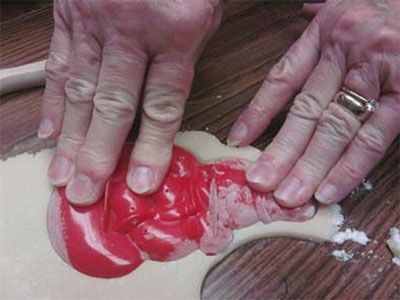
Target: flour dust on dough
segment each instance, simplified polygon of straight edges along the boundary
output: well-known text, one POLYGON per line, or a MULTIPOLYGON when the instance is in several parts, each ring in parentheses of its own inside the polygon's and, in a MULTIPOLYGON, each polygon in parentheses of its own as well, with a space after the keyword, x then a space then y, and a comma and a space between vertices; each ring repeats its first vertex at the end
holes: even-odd
MULTIPOLYGON (((89 277, 78 272, 61 260, 51 246, 46 229, 46 212, 52 189, 47 180, 47 169, 53 150, 44 150, 34 155, 25 154, 0 162, 0 299, 7 299, 135 299, 199 299, 202 281, 208 270, 228 253, 240 245, 252 240, 265 237, 291 237, 319 241, 330 241, 338 231, 342 216, 338 205, 319 207, 317 214, 312 220, 300 223, 283 221, 274 222, 267 225, 260 223, 235 231, 233 241, 225 252, 215 256, 207 256, 198 251, 177 261, 161 262, 148 261, 132 273, 122 278, 104 279, 89 277)), ((225 157, 232 157, 253 161, 260 155, 260 151, 251 147, 238 149, 223 145, 212 135, 202 132, 185 132, 177 135, 175 143, 196 155, 200 161, 205 162, 225 157)))

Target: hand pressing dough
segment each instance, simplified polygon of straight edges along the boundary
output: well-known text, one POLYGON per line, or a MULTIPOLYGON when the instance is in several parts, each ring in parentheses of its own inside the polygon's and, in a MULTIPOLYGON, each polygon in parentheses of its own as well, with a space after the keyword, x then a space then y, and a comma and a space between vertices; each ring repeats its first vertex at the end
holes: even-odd
POLYGON ((155 193, 148 195, 138 195, 131 191, 126 182, 129 160, 134 145, 128 144, 123 147, 115 170, 105 185, 105 194, 98 202, 87 207, 80 207, 70 204, 65 194, 65 187, 58 187, 52 195, 49 205, 47 226, 51 243, 61 258, 75 269, 87 275, 102 278, 113 278, 125 276, 149 260, 158 261, 168 261, 177 260, 192 253, 198 249, 206 255, 214 255, 223 252, 233 240, 234 231, 251 226, 259 222, 266 224, 276 221, 290 221, 303 222, 312 218, 317 210, 315 203, 308 202, 291 210, 278 205, 272 193, 257 192, 248 186, 245 176, 246 167, 252 162, 230 157, 201 163, 192 153, 181 147, 173 146, 171 164, 162 184, 155 193))
MULTIPOLYGON (((46 211, 52 189, 48 184, 46 174, 53 150, 44 150, 35 155, 25 154, 0 162, 0 256, 1 282, 0 298, 8 299, 12 298, 27 299, 37 298, 44 299, 127 299, 199 299, 201 283, 208 270, 228 253, 240 245, 252 240, 265 237, 290 237, 307 239, 317 241, 330 241, 337 232, 341 219, 339 205, 320 207, 315 217, 311 220, 303 223, 279 221, 267 225, 260 223, 235 231, 235 239, 224 253, 214 256, 207 256, 198 251, 180 260, 162 263, 149 261, 127 276, 116 279, 99 279, 86 276, 76 271, 59 259, 50 244, 46 229, 46 211)), ((225 157, 232 157, 254 161, 260 154, 259 150, 249 147, 238 149, 222 145, 215 137, 203 132, 188 132, 177 135, 176 140, 177 145, 193 153, 203 162, 225 157)))

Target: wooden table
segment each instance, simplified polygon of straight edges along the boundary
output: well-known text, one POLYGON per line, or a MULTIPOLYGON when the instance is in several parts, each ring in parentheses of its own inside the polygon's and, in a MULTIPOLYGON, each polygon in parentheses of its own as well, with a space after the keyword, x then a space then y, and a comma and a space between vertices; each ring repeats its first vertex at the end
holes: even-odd
MULTIPOLYGON (((287 239, 266 239, 255 241, 234 251, 212 270, 204 281, 202 293, 203 299, 331 298, 360 299, 385 298, 400 299, 400 268, 391 263, 391 255, 386 245, 389 228, 400 225, 399 169, 399 142, 397 138, 381 162, 368 177, 374 188, 370 191, 360 187, 342 203, 346 221, 344 227, 355 228, 366 232, 372 241, 365 246, 349 242, 342 245, 323 244, 287 239), (334 249, 344 249, 354 254, 354 259, 347 262, 339 261, 330 255, 334 249)), ((206 130, 224 140, 232 123, 255 93, 267 72, 304 29, 308 23, 300 14, 300 3, 241 1, 226 1, 222 26, 209 43, 197 65, 195 81, 187 105, 182 129, 206 130)), ((1 67, 9 67, 47 58, 53 23, 50 4, 1 24, 1 67)), ((36 88, 3 96, 0 103, 1 146, 0 151, 2 158, 26 151, 34 151, 50 145, 37 140, 36 135, 40 114, 40 107, 43 89, 36 88)), ((286 109, 273 123, 265 134, 253 144, 262 149, 270 142, 285 118, 286 109)), ((133 126, 130 138, 135 135, 138 126, 133 126)))

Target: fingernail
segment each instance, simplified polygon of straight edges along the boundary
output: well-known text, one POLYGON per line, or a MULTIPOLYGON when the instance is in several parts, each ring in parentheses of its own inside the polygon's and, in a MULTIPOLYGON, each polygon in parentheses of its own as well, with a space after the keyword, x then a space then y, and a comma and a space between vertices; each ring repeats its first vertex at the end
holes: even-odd
POLYGON ((337 189, 334 185, 330 184, 325 184, 315 192, 315 197, 319 202, 324 203, 326 204, 331 203, 334 201, 337 194, 337 189))
POLYGON ((40 126, 38 132, 38 138, 43 139, 45 139, 49 137, 53 134, 54 130, 54 126, 52 121, 48 119, 43 119, 40 124, 40 126))
POLYGON ((57 186, 66 184, 68 180, 72 174, 72 165, 71 163, 66 157, 62 156, 58 156, 52 161, 50 166, 48 172, 49 179, 51 183, 52 184, 57 186))
POLYGON ((234 126, 231 131, 227 140, 227 144, 231 146, 236 146, 240 144, 247 135, 248 133, 248 129, 246 125, 242 122, 240 122, 235 125, 234 126))
POLYGON ((314 204, 308 203, 304 205, 299 207, 294 208, 291 210, 291 214, 293 214, 293 219, 291 220, 301 221, 305 221, 310 219, 314 216, 316 212, 316 208, 314 204))
POLYGON ((274 175, 274 166, 269 162, 265 161, 261 161, 252 165, 247 172, 246 177, 249 182, 250 182, 258 188, 265 191, 271 186, 271 182, 272 178, 274 175))
POLYGON ((289 205, 292 204, 297 201, 296 197, 302 187, 300 180, 295 177, 290 177, 281 184, 276 191, 275 190, 274 196, 284 203, 289 205))
POLYGON ((84 204, 92 201, 93 194, 94 192, 95 186, 92 180, 87 176, 82 174, 78 174, 73 177, 71 181, 68 185, 66 191, 67 198, 73 203, 78 204, 84 204))
POLYGON ((152 184, 154 181, 154 175, 152 170, 148 167, 137 167, 133 173, 129 174, 128 179, 128 184, 133 191, 138 194, 143 194, 150 191, 151 190, 152 184))
POLYGON ((316 208, 315 205, 311 204, 313 205, 311 205, 307 208, 305 210, 303 214, 303 215, 306 220, 310 219, 314 216, 316 212, 316 208))

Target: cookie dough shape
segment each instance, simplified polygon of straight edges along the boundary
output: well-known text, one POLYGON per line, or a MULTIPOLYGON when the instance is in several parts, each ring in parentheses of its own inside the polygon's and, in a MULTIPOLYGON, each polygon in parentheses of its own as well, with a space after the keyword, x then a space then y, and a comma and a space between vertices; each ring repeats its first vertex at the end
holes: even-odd
MULTIPOLYGON (((337 232, 342 219, 339 205, 319 207, 317 214, 312 220, 303 223, 279 221, 266 225, 261 223, 235 231, 234 240, 225 252, 215 256, 206 256, 198 250, 180 260, 168 262, 158 262, 148 261, 135 271, 125 277, 114 279, 103 279, 88 277, 76 271, 62 261, 54 251, 48 238, 46 227, 46 212, 52 189, 47 181, 46 173, 53 151, 44 150, 34 155, 25 154, 0 162, 0 281, 1 285, 0 298, 41 299, 169 299, 199 299, 202 281, 208 270, 232 250, 249 241, 266 237, 289 237, 320 241, 330 241, 337 232)), ((239 158, 253 161, 260 155, 260 151, 251 147, 237 149, 223 145, 213 136, 207 133, 192 131, 178 134, 175 141, 177 145, 193 153, 200 161, 205 162, 226 157, 239 158)))

